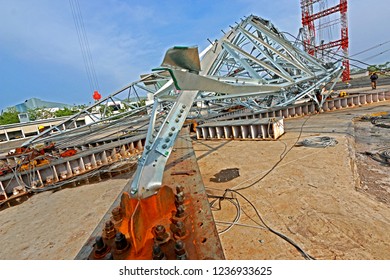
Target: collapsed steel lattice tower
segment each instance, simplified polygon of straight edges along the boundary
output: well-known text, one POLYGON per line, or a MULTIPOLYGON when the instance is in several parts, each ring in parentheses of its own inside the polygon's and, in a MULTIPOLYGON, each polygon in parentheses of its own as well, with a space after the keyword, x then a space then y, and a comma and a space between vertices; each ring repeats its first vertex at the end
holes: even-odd
POLYGON ((325 55, 329 55, 329 53, 325 53, 326 50, 334 50, 331 54, 332 56, 336 53, 341 50, 343 59, 344 71, 342 75, 342 80, 346 81, 350 80, 350 71, 348 55, 349 42, 348 33, 347 10, 348 7, 347 0, 340 0, 340 2, 334 6, 328 7, 328 0, 301 0, 302 21, 303 29, 303 38, 305 50, 310 54, 318 58, 324 58, 325 55), (325 31, 331 32, 331 28, 337 25, 340 26, 340 39, 330 39, 326 42, 321 34, 325 31), (339 12, 340 17, 333 17, 339 12))

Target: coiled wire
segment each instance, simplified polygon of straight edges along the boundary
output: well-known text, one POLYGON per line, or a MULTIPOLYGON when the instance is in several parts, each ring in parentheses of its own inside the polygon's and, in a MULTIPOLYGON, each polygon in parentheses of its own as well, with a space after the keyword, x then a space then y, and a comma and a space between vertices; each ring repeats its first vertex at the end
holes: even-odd
POLYGON ((385 128, 390 128, 390 117, 388 116, 380 116, 382 117, 378 117, 371 119, 371 123, 376 126, 378 127, 385 128))
POLYGON ((324 148, 334 146, 339 143, 338 142, 338 141, 331 137, 325 136, 316 136, 318 137, 307 138, 300 142, 298 142, 298 146, 312 147, 317 148, 324 148))

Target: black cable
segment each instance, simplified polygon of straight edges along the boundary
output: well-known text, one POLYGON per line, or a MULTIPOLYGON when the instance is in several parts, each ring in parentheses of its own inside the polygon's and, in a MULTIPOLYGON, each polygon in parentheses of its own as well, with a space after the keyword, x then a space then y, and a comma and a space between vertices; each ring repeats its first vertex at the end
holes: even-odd
POLYGON ((269 226, 268 225, 264 220, 256 207, 249 199, 242 194, 237 191, 229 189, 226 189, 225 192, 232 192, 238 195, 251 205, 251 206, 254 210, 261 221, 268 230, 280 237, 292 245, 303 255, 305 259, 310 260, 315 260, 315 258, 306 253, 298 244, 291 239, 285 235, 275 230, 269 226))
POLYGON ((348 56, 350 57, 359 55, 368 51, 376 48, 385 44, 389 43, 390 41, 390 40, 385 42, 384 42, 369 48, 365 50, 359 52, 353 55, 348 56))
POLYGON ((313 115, 309 115, 302 125, 301 124, 300 132, 296 141, 287 151, 284 150, 280 157, 280 158, 264 175, 254 182, 245 187, 239 188, 235 190, 239 191, 242 190, 247 189, 253 186, 264 179, 267 176, 280 164, 287 155, 294 147, 298 142, 303 132, 303 128, 306 123, 310 118, 313 115))
MULTIPOLYGON (((218 198, 219 202, 224 199, 232 199, 226 197, 227 193, 231 192, 236 194, 243 198, 244 200, 248 202, 255 211, 260 220, 269 231, 280 237, 292 245, 303 255, 305 259, 311 260, 315 260, 315 258, 306 253, 300 246, 291 239, 285 235, 275 230, 269 226, 263 219, 255 205, 247 198, 238 191, 242 190, 247 189, 251 187, 262 180, 276 168, 298 142, 303 132, 303 128, 304 126, 311 116, 310 114, 306 120, 305 120, 301 126, 299 135, 295 143, 286 151, 286 147, 284 150, 279 159, 270 170, 259 179, 253 183, 245 187, 236 190, 230 189, 226 189, 224 194, 222 197, 214 196, 210 196, 208 197, 218 198)), ((215 203, 215 199, 214 201, 211 203, 215 203)))

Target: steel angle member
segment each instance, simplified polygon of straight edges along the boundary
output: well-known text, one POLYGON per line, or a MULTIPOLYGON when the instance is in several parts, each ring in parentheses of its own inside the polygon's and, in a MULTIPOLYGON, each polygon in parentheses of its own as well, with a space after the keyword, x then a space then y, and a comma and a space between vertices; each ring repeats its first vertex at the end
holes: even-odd
POLYGON ((282 88, 281 86, 267 85, 235 85, 219 81, 215 79, 202 76, 192 73, 185 71, 173 69, 168 69, 176 82, 178 86, 181 90, 194 90, 215 92, 229 94, 235 94, 258 93, 256 94, 265 93, 276 92, 282 88))

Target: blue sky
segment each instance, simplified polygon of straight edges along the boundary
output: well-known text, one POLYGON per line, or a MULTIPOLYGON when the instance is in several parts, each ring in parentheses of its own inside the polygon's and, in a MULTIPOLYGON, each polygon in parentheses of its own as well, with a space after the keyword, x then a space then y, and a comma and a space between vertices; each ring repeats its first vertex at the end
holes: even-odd
MULTIPOLYGON (((165 51, 175 45, 198 45, 200 50, 208 46, 207 37, 211 40, 219 38, 222 34, 221 30, 227 30, 243 17, 252 14, 271 20, 278 29, 297 35, 301 23, 300 0, 207 0, 192 1, 180 0, 146 0, 142 1, 126 0, 79 0, 80 7, 102 96, 106 96, 127 84, 138 79, 139 75, 145 73, 160 65, 165 51)), ((92 94, 85 69, 69 2, 68 0, 0 0, 0 109, 20 103, 29 98, 36 97, 44 100, 72 104, 86 104, 92 101, 92 94)), ((378 0, 373 3, 363 0, 351 0, 349 4, 350 55, 375 45, 390 40, 387 18, 390 11, 388 0, 378 0)), ((390 43, 355 58, 362 59, 389 49, 390 43)), ((375 63, 390 60, 390 51, 366 62, 375 63)))

